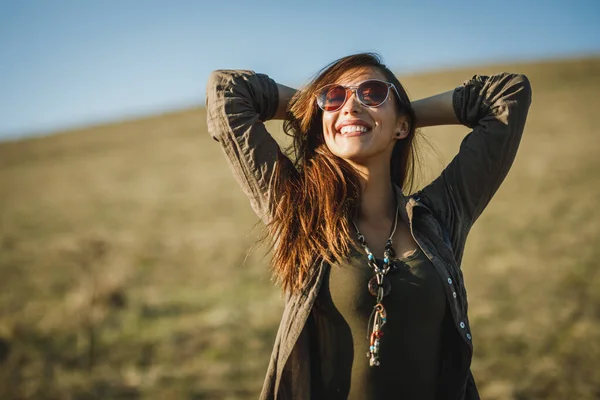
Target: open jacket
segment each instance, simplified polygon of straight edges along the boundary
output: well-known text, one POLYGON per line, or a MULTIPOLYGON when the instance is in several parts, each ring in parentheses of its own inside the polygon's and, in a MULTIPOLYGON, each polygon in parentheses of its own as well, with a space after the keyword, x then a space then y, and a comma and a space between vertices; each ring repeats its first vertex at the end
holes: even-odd
MULTIPOLYGON (((449 309, 455 326, 448 338, 450 345, 442 358, 441 391, 447 399, 478 399, 479 395, 470 369, 474 340, 469 322, 467 296, 461 270, 461 263, 468 232, 501 184, 513 163, 522 134, 531 100, 531 85, 524 75, 503 73, 491 76, 476 75, 454 89, 453 106, 459 121, 473 130, 462 141, 458 154, 435 180, 412 196, 405 196, 397 186, 398 197, 406 211, 411 232, 418 245, 432 262, 444 284, 449 309)), ((263 122, 273 118, 279 103, 277 84, 266 75, 240 70, 220 70, 212 73, 208 82, 206 99, 209 134, 221 145, 238 182, 248 197, 254 210, 263 221, 268 221, 270 182, 276 163, 283 162, 286 168, 293 168, 292 164, 282 153, 277 143, 267 131, 263 122)), ((320 259, 315 261, 314 274, 304 291, 285 295, 285 307, 276 338, 260 399, 309 399, 311 391, 309 335, 307 322, 329 264, 320 259)))

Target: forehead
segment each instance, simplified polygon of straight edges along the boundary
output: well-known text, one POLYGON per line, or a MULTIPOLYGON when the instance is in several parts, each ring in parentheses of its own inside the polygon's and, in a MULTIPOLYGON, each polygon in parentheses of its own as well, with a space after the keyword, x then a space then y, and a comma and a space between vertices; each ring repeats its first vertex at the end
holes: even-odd
POLYGON ((343 73, 336 81, 336 83, 344 85, 353 85, 364 81, 369 79, 373 79, 386 80, 386 77, 378 69, 370 67, 362 67, 349 70, 343 73))

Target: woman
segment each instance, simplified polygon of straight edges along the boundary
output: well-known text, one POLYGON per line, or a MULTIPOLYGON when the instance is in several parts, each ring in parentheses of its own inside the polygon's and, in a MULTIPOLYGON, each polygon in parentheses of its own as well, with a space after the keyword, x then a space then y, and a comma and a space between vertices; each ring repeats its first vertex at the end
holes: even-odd
POLYGON ((207 86, 208 132, 220 143, 254 210, 266 224, 274 249, 272 264, 274 274, 285 294, 285 308, 260 399, 479 399, 471 371, 472 339, 467 312, 467 299, 460 266, 467 234, 504 179, 516 154, 531 99, 530 84, 525 76, 505 73, 492 76, 475 76, 452 90, 412 103, 395 75, 373 54, 356 54, 337 60, 325 68, 300 92, 276 83, 267 76, 249 71, 214 71, 207 86), (460 123, 473 129, 462 142, 459 153, 436 180, 409 197, 414 173, 414 138, 417 127, 460 123), (269 119, 285 119, 284 128, 294 139, 294 162, 284 154, 262 124, 269 119))

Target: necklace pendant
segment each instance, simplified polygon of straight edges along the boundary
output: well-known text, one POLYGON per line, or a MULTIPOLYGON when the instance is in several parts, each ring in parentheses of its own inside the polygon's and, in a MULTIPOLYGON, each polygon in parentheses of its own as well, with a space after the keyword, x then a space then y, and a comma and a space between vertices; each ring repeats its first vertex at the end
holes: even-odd
POLYGON ((372 367, 376 366, 380 366, 380 363, 378 357, 373 354, 368 353, 369 361, 369 365, 372 367))
MULTIPOLYGON (((379 290, 380 286, 378 282, 377 276, 374 276, 369 280, 368 285, 368 289, 371 295, 377 297, 379 293, 379 290)), ((383 297, 387 296, 391 291, 391 284, 389 280, 383 279, 381 285, 382 290, 383 288, 383 297)))

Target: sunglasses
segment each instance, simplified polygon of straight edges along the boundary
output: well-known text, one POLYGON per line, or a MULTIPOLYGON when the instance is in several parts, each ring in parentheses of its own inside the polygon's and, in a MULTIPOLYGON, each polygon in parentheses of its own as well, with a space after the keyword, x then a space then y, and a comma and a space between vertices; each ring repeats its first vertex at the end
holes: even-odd
POLYGON ((390 88, 394 89, 398 98, 400 98, 397 89, 393 83, 383 81, 374 79, 370 79, 362 82, 356 86, 345 86, 338 84, 333 84, 327 85, 317 90, 316 95, 317 104, 323 111, 332 112, 338 111, 342 108, 349 96, 348 92, 353 92, 358 100, 363 106, 372 107, 378 107, 385 103, 389 96, 390 88))

